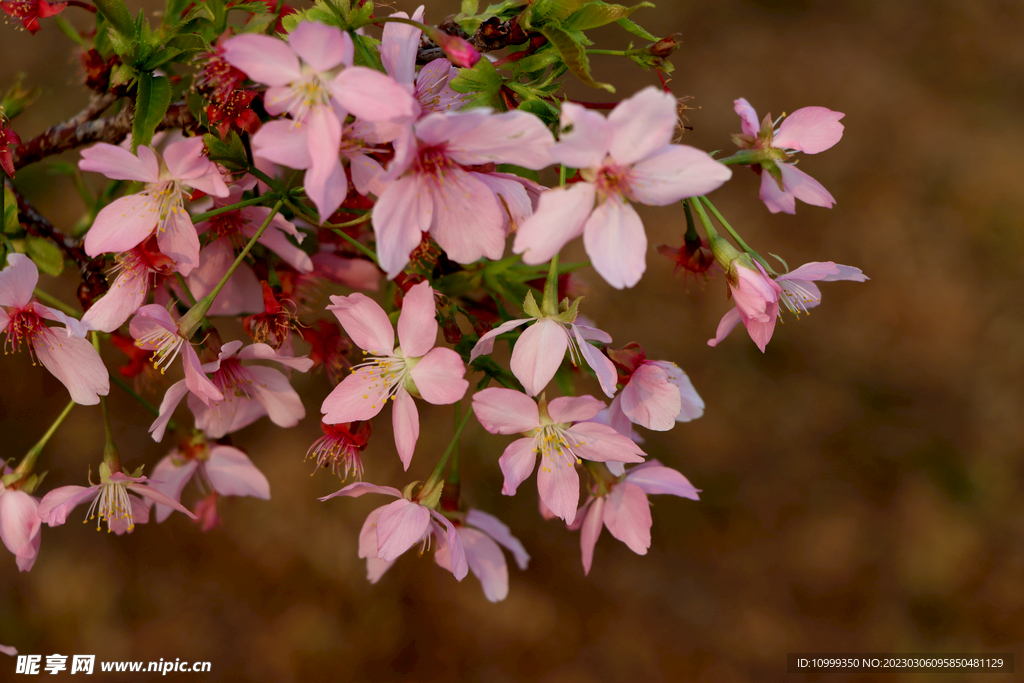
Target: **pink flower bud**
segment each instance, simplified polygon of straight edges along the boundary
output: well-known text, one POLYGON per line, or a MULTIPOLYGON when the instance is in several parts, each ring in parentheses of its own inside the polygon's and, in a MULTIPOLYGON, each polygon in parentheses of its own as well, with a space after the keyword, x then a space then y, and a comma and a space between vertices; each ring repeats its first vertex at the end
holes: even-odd
POLYGON ((481 58, 480 52, 470 43, 461 37, 449 35, 438 29, 435 29, 429 32, 429 36, 445 53, 448 58, 455 66, 463 68, 472 68, 481 58))

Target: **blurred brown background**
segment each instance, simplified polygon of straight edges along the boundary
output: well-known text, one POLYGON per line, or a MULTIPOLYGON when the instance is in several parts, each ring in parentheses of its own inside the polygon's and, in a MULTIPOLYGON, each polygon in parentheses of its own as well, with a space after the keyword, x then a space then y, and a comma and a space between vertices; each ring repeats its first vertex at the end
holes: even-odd
MULTIPOLYGON (((787 652, 1024 652, 1024 367, 1022 122, 1024 118, 1024 6, 1015 1, 729 1, 661 4, 634 16, 656 33, 683 33, 672 88, 692 98, 685 141, 705 149, 733 150, 728 134, 739 131, 731 101, 745 96, 763 116, 817 104, 845 112, 846 135, 837 147, 800 164, 836 195, 833 211, 798 204, 797 216, 771 216, 757 198, 757 178, 743 168, 713 199, 754 248, 781 254, 792 266, 821 259, 860 266, 871 282, 824 284, 824 304, 809 317, 781 325, 763 356, 740 329, 716 350, 705 345, 728 305, 721 278, 687 291, 652 245, 679 243, 683 218, 672 208, 642 211, 652 246, 646 278, 632 292, 609 291, 592 271, 586 311, 621 344, 636 339, 655 357, 678 361, 708 403, 706 417, 666 433, 648 433, 647 452, 684 472, 703 493, 701 502, 654 498, 653 548, 641 558, 604 532, 589 579, 582 576, 577 535, 538 517, 532 481, 514 498, 503 497, 496 459, 508 442, 471 423, 464 438, 464 475, 471 503, 506 519, 534 557, 527 571, 511 570, 511 596, 492 606, 471 575, 462 583, 412 551, 375 587, 366 583, 356 541, 363 518, 384 499, 316 501, 340 486, 328 473, 312 477, 302 455, 318 434, 318 406, 329 388, 323 377, 295 379, 310 414, 295 430, 278 430, 264 421, 235 436, 271 480, 273 500, 228 499, 221 527, 205 536, 180 515, 120 539, 74 522, 47 530, 34 571, 19 575, 9 554, 0 553, 0 641, 28 653, 96 654, 100 660, 210 660, 211 675, 176 675, 197 680, 533 680, 566 683, 627 680, 758 681, 784 679, 787 652)), ((24 139, 77 111, 84 101, 66 39, 50 22, 34 37, 5 26, 1 40, 3 85, 19 70, 47 89, 47 97, 16 123, 24 139)), ((2 359, 3 457, 21 457, 67 401, 64 388, 22 354, 2 359)), ((103 449, 99 409, 77 407, 41 457, 49 487, 81 483, 103 449)), ((426 477, 446 439, 451 410, 423 411, 425 431, 409 474, 401 474, 385 415, 365 460, 367 481, 397 485, 426 477)), ((127 465, 154 464, 171 446, 147 439, 148 416, 115 388, 111 394, 118 442, 127 465)), ((65 228, 81 210, 69 187, 38 165, 19 174, 18 183, 65 228)), ((593 70, 628 95, 657 78, 612 58, 596 57, 593 70)), ((832 674, 820 680, 923 680, 920 676, 832 674)), ((602 32, 599 47, 625 47, 629 37, 617 29, 602 32)), ((943 680, 1009 681, 1013 676, 945 674, 943 680)), ((428 6, 427 19, 438 21, 454 7, 450 2, 428 6)))

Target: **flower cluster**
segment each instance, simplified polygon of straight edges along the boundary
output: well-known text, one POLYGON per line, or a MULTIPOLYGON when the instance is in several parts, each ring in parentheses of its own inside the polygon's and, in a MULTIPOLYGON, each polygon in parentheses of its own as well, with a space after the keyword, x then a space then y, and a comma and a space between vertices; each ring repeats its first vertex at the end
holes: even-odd
MULTIPOLYGON (((636 341, 618 347, 580 294, 587 269, 559 262, 561 252, 579 237, 595 276, 617 291, 635 287, 647 271, 648 235, 638 207, 682 206, 688 221, 682 249, 660 248, 684 271, 723 274, 730 308, 709 345, 718 345, 740 321, 763 352, 784 307, 798 316, 821 302, 817 281, 867 280, 858 268, 819 261, 782 273, 746 244, 707 197, 733 177, 732 166, 746 165, 761 175, 761 198, 771 212, 794 213, 795 201, 831 208, 834 197, 796 166, 796 155, 821 153, 840 141, 843 114, 820 107, 802 108, 780 122, 759 121, 747 100, 736 99, 738 152, 723 159, 678 141, 678 99, 664 85, 644 87, 609 108, 555 96, 566 69, 589 85, 600 85, 564 44, 545 38, 546 20, 532 4, 505 3, 499 10, 525 44, 498 61, 482 57, 472 42, 424 24, 424 11, 373 18, 371 4, 342 1, 344 12, 279 10, 276 18, 243 4, 251 24, 233 34, 193 10, 188 23, 212 52, 153 46, 187 25, 168 15, 162 31, 132 33, 111 0, 102 12, 119 41, 95 41, 90 61, 109 71, 88 81, 115 100, 129 93, 136 105, 131 141, 82 149, 78 170, 105 184, 82 221, 82 243, 60 242, 57 258, 82 258, 81 312, 39 289, 39 266, 54 271, 21 224, 5 230, 0 287, 0 324, 8 351, 25 350, 66 386, 73 406, 101 404, 107 435, 96 484, 59 486, 37 498, 36 462, 51 432, 0 480, 0 537, 24 572, 38 559, 42 525, 63 525, 74 507, 89 502, 87 517, 119 535, 178 510, 209 532, 232 496, 270 500, 271 483, 243 448, 245 429, 264 418, 283 429, 307 419, 302 393, 318 370, 331 386, 320 406, 323 437, 298 449, 347 484, 324 500, 375 493, 395 499, 367 515, 357 546, 373 584, 408 550, 418 544, 459 581, 472 572, 491 602, 507 597, 510 579, 505 551, 525 570, 530 555, 504 522, 473 505, 472 483, 459 477, 460 440, 469 423, 512 442, 483 441, 481 456, 503 474, 502 494, 514 496, 535 471, 539 513, 579 533, 584 573, 589 573, 602 528, 642 556, 651 546, 650 494, 697 499, 699 491, 680 472, 646 456, 641 430, 666 431, 704 415, 705 404, 686 372, 672 360, 652 360, 636 341), (106 403, 111 376, 101 352, 108 343, 132 359, 112 379, 148 406, 125 379, 160 405, 148 431, 166 454, 144 475, 121 466, 106 403), (369 483, 390 443, 371 436, 389 401, 395 452, 407 472, 420 445, 422 410, 434 431, 437 406, 454 406, 457 427, 426 478, 397 487, 369 483), (382 23, 379 41, 369 35, 371 25, 382 23)), ((44 2, 0 2, 31 31, 66 6, 44 2)), ((665 72, 675 40, 665 39, 625 56, 665 72)), ((0 161, 11 176, 14 158, 4 144, 0 161)), ((18 136, 4 127, 3 141, 15 144, 18 136)))

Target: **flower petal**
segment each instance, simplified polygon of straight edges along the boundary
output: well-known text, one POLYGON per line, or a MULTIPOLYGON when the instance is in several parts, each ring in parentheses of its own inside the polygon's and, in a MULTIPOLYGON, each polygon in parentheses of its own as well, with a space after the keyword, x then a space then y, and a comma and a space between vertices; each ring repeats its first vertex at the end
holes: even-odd
POLYGON ((307 126, 296 126, 295 122, 287 120, 272 120, 264 124, 252 137, 253 156, 295 169, 309 169, 313 162, 311 157, 307 126))
POLYGON ((741 317, 737 308, 734 307, 725 313, 716 329, 716 337, 707 341, 708 345, 714 347, 721 343, 741 321, 741 317))
POLYGON ((344 496, 356 498, 369 493, 375 493, 393 496, 400 499, 402 496, 401 492, 393 487, 376 485, 366 482, 353 482, 338 491, 318 499, 324 501, 340 496, 344 496))
POLYGON ((355 293, 348 296, 331 296, 331 305, 326 309, 333 312, 353 342, 360 348, 374 355, 391 356, 394 349, 394 329, 384 310, 373 300, 361 293, 355 293))
POLYGON ((283 86, 303 78, 299 60, 292 48, 280 40, 268 36, 251 34, 237 35, 225 41, 223 47, 223 59, 245 73, 254 81, 272 86, 283 86))
MULTIPOLYGON (((194 514, 183 506, 177 501, 169 497, 163 493, 147 485, 140 483, 130 483, 126 485, 127 489, 131 491, 153 503, 164 505, 172 508, 186 515, 192 519, 198 519, 194 514)), ((149 517, 138 522, 145 523, 149 517)), ((133 515, 136 513, 133 505, 133 515)))
POLYGON ((593 211, 584 228, 584 245, 595 269, 609 284, 618 289, 632 287, 641 279, 646 267, 647 238, 640 218, 633 207, 618 197, 609 197, 593 211))
MULTIPOLYGON (((761 181, 759 197, 765 204, 772 214, 781 212, 791 214, 795 214, 795 198, 791 193, 779 188, 777 181, 769 172, 765 171, 761 173, 761 181)), ((786 164, 777 164, 780 168, 786 164)))
POLYGON ((345 110, 362 120, 376 122, 412 117, 418 106, 409 91, 401 84, 381 73, 362 66, 344 68, 329 85, 332 94, 345 110))
POLYGON ((466 523, 481 530, 512 553, 520 569, 525 570, 528 564, 530 557, 520 541, 512 535, 509 527, 502 522, 496 517, 480 510, 471 507, 466 514, 466 523))
POLYGON ((392 419, 396 448, 405 470, 407 470, 414 454, 415 447, 419 434, 419 417, 415 402, 411 395, 404 388, 397 391, 393 403, 392 419))
POLYGON ((756 138, 760 129, 759 121, 755 110, 745 98, 740 98, 734 101, 734 111, 741 117, 741 129, 743 134, 756 138))
POLYGON ((814 154, 827 150, 836 144, 842 137, 844 126, 839 121, 846 115, 823 107, 813 106, 799 109, 784 119, 772 143, 773 147, 784 149, 793 149, 809 154, 814 154))
POLYGON ((477 392, 472 396, 472 407, 476 417, 483 427, 490 433, 506 435, 524 433, 539 427, 540 421, 537 403, 519 391, 500 387, 490 387, 477 392))
POLYGON ((681 409, 675 420, 679 422, 687 422, 700 417, 704 414, 705 405, 703 400, 696 391, 689 377, 677 364, 666 361, 652 361, 651 364, 661 367, 666 373, 668 381, 675 385, 680 394, 681 409))
POLYGON ((520 337, 514 347, 510 364, 512 372, 523 385, 528 395, 535 396, 541 392, 552 379, 562 362, 569 342, 568 335, 562 324, 550 319, 543 319, 528 328, 520 337))
POLYGON ((36 265, 29 257, 22 254, 12 252, 7 254, 7 267, 0 271, 0 306, 19 308, 25 308, 32 299, 34 289, 38 282, 38 270, 36 265))
MULTIPOLYGON (((551 148, 555 142, 552 134, 538 117, 526 112, 516 110, 498 114, 491 114, 481 117, 471 111, 448 114, 434 114, 429 117, 440 116, 462 119, 475 124, 462 127, 456 126, 448 139, 446 154, 457 163, 467 165, 498 163, 513 164, 534 170, 539 170, 551 164, 551 148)), ((417 127, 418 134, 427 119, 417 127)))
POLYGON ((88 487, 74 486, 66 486, 51 490, 41 499, 37 512, 42 522, 52 527, 64 524, 70 511, 79 504, 89 501, 98 496, 101 488, 97 485, 88 487))
MULTIPOLYGON (((259 366, 252 366, 245 369, 253 379, 252 388, 256 400, 262 405, 271 421, 278 426, 287 428, 297 425, 305 416, 305 409, 301 399, 285 375, 276 369, 259 366)), ((234 428, 238 429, 245 425, 239 425, 234 428)))
POLYGON ((518 486, 530 476, 533 471, 537 456, 534 438, 525 438, 517 440, 508 445, 499 460, 499 466, 504 476, 504 482, 502 491, 503 495, 515 495, 518 486))
POLYGON ((533 215, 520 225, 513 244, 513 253, 522 254, 524 263, 534 265, 546 262, 559 252, 563 246, 583 233, 584 227, 593 211, 597 188, 591 183, 582 182, 542 192, 537 208, 533 215))
POLYGON ((496 195, 489 187, 471 174, 457 168, 443 173, 443 181, 431 187, 430 194, 433 201, 432 223, 429 231, 451 260, 461 264, 471 263, 484 257, 494 260, 502 258, 505 246, 504 216, 496 195))
POLYGON ((832 208, 836 202, 832 195, 816 180, 792 164, 779 163, 778 166, 782 174, 785 191, 790 193, 795 197, 808 204, 825 208, 832 208))
MULTIPOLYGON (((412 84, 416 76, 415 65, 419 42, 422 31, 414 26, 391 22, 384 25, 380 46, 380 58, 386 72, 399 83, 412 84)), ((398 12, 389 16, 403 18, 409 18, 405 12, 398 12)))
POLYGON ((335 387, 322 403, 321 410, 324 414, 323 421, 329 424, 334 424, 359 420, 367 420, 377 415, 383 408, 387 400, 387 386, 382 382, 377 368, 361 368, 356 370, 335 387))
POLYGON ((189 392, 188 388, 184 380, 171 384, 165 393, 160 406, 158 416, 149 429, 154 441, 159 442, 162 440, 167 426, 177 406, 180 402, 189 392))
POLYGON ((447 549, 449 555, 448 562, 450 569, 457 580, 460 581, 468 574, 469 569, 464 547, 461 539, 455 527, 449 520, 439 513, 431 510, 431 514, 435 520, 445 527, 447 533, 445 538, 447 549))
POLYGON ((205 472, 214 489, 220 494, 226 496, 251 496, 266 500, 270 500, 270 487, 266 476, 256 467, 245 453, 233 447, 222 445, 211 446, 210 456, 204 465, 205 472))
POLYGON ((570 167, 579 169, 598 168, 603 164, 610 148, 614 128, 603 115, 576 104, 567 102, 562 104, 560 123, 561 129, 572 128, 569 132, 561 134, 558 142, 552 149, 553 160, 570 167))
MULTIPOLYGON (((159 461, 152 471, 153 480, 150 482, 150 486, 176 501, 180 501, 181 494, 186 484, 190 480, 198 466, 198 461, 194 459, 176 462, 182 458, 177 451, 173 451, 159 461)), ((173 510, 169 507, 161 504, 151 503, 155 506, 156 520, 158 524, 167 519, 173 510)))
POLYGON ((677 102, 672 95, 653 86, 649 86, 618 104, 608 117, 608 121, 613 131, 609 153, 618 164, 629 165, 646 158, 660 148, 670 143, 678 121, 676 110, 677 102))
POLYGON ((402 498, 391 503, 382 510, 377 522, 378 557, 386 561, 393 561, 416 543, 423 538, 428 529, 431 518, 430 511, 425 507, 402 498))
POLYGON ((532 317, 523 319, 515 319, 505 322, 481 336, 471 352, 470 361, 471 363, 478 357, 482 355, 489 355, 493 350, 494 342, 496 337, 517 327, 532 321, 532 317))
POLYGON ((36 335, 34 342, 35 353, 38 359, 68 390, 72 400, 81 405, 94 405, 99 403, 99 397, 109 394, 109 374, 98 353, 91 343, 81 337, 68 337, 54 334, 49 328, 45 328, 36 335))
POLYGON ((555 398, 548 403, 548 413, 552 421, 556 423, 569 423, 589 420, 595 417, 605 404, 592 396, 587 395, 577 397, 569 396, 555 398))
POLYGON ((102 142, 81 151, 82 158, 78 165, 80 170, 100 173, 111 179, 138 181, 146 183, 154 183, 159 180, 160 170, 158 157, 149 146, 138 147, 138 156, 119 146, 102 142))
POLYGON ((469 387, 468 381, 464 379, 465 369, 461 356, 452 349, 438 347, 429 351, 410 372, 419 394, 427 402, 436 405, 446 405, 454 403, 462 399, 469 387))
POLYGON ((575 440, 574 451, 579 457, 600 462, 614 461, 623 462, 642 462, 644 453, 633 441, 617 432, 612 427, 592 422, 581 422, 564 431, 575 440))
POLYGON ((186 277, 199 263, 200 245, 197 232, 187 212, 173 212, 160 226, 157 232, 157 241, 160 251, 175 261, 179 273, 186 277))
POLYGON ((457 532, 463 545, 466 559, 469 569, 481 582, 485 596, 490 602, 499 602, 507 597, 509 589, 509 577, 507 564, 500 548, 496 542, 481 532, 471 528, 461 527, 457 532))
POLYGON ((295 27, 288 35, 289 46, 316 72, 324 72, 329 71, 342 64, 351 65, 353 61, 354 49, 352 38, 346 33, 333 26, 311 21, 304 21, 295 27))
POLYGON ((424 281, 412 287, 405 295, 397 325, 398 339, 403 353, 406 357, 417 358, 424 356, 435 345, 438 327, 434 291, 428 282, 424 281))
MULTIPOLYGON (((601 387, 605 394, 610 398, 615 395, 617 383, 617 374, 614 365, 608 357, 584 339, 582 330, 577 325, 571 325, 572 332, 577 342, 577 346, 585 362, 595 371, 601 387)), ((599 329, 594 331, 601 332, 599 329)))
POLYGON ((582 561, 586 576, 588 575, 592 565, 594 550, 604 525, 602 515, 605 501, 604 497, 596 497, 586 511, 586 515, 580 529, 580 538, 582 561))
POLYGON ((38 512, 39 503, 36 499, 20 490, 5 490, 0 495, 0 539, 15 556, 27 558, 35 555, 32 543, 33 539, 39 534, 41 522, 38 512))
POLYGON ((537 481, 540 497, 552 512, 569 524, 574 521, 579 500, 579 476, 574 465, 566 458, 560 457, 550 459, 544 458, 538 470, 537 481))
POLYGON ((675 419, 682 409, 680 391, 676 386, 669 382, 666 371, 657 365, 644 363, 634 371, 629 381, 621 393, 621 410, 634 423, 655 431, 667 431, 675 427, 675 419))
POLYGON ((429 230, 433 219, 434 203, 432 197, 424 190, 416 174, 398 180, 390 185, 379 198, 372 214, 372 223, 375 235, 380 266, 392 280, 408 265, 410 253, 421 243, 423 232, 429 230))
POLYGON ((158 219, 158 206, 148 194, 132 194, 115 200, 100 211, 85 237, 84 246, 87 255, 94 256, 108 252, 125 252, 142 243, 157 227, 158 219))
POLYGON ((336 115, 327 107, 319 106, 313 108, 304 120, 304 125, 308 125, 307 142, 310 152, 311 166, 305 175, 304 184, 307 195, 316 207, 321 221, 327 221, 346 198, 348 186, 347 177, 340 161, 339 153, 342 131, 342 126, 336 115))
POLYGON ((628 176, 628 186, 626 193, 630 198, 641 203, 654 206, 665 206, 685 198, 707 194, 718 188, 732 177, 732 172, 730 168, 712 158, 704 151, 684 145, 670 144, 655 151, 634 165, 628 176))
POLYGON ((628 482, 621 482, 612 488, 603 511, 604 524, 613 536, 624 543, 637 554, 645 555, 651 543, 650 530, 652 523, 649 503, 646 495, 640 487, 628 482))
POLYGON ((694 487, 685 476, 673 469, 662 466, 656 461, 629 470, 625 480, 637 486, 648 494, 668 494, 699 501, 699 490, 694 487))

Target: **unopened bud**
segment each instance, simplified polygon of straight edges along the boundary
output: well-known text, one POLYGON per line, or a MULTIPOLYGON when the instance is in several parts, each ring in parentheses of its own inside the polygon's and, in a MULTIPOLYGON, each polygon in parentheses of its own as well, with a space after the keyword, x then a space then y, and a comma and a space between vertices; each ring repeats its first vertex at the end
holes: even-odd
POLYGON ((450 35, 438 29, 434 28, 428 31, 428 36, 442 49, 449 60, 456 66, 463 68, 471 68, 481 59, 481 54, 473 45, 463 38, 450 35))
POLYGON ((658 58, 665 59, 669 57, 678 47, 680 43, 675 39, 682 34, 675 33, 647 46, 648 53, 658 58))
POLYGON ((453 315, 452 317, 444 318, 443 327, 443 331, 446 342, 453 344, 458 343, 462 337, 462 333, 453 315))

